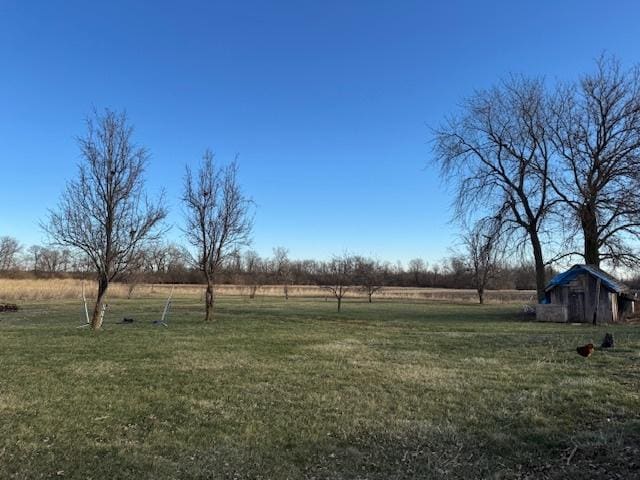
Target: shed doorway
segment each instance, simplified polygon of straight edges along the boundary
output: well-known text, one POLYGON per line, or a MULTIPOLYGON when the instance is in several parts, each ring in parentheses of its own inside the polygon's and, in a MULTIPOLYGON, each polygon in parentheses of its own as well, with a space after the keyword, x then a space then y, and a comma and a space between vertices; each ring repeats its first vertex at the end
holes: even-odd
POLYGON ((585 322, 586 315, 585 314, 585 292, 571 292, 571 300, 569 303, 569 322, 576 323, 580 323, 585 322))

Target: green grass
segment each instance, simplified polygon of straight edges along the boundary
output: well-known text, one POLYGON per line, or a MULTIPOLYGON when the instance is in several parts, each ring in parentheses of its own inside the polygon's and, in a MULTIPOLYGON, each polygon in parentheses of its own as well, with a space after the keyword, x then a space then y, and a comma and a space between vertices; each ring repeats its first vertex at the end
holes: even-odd
POLYGON ((334 479, 478 478, 640 478, 640 325, 595 327, 532 323, 519 317, 515 306, 484 306, 386 302, 346 302, 342 314, 335 313, 335 303, 318 300, 244 299, 223 297, 217 307, 217 323, 203 324, 200 305, 188 299, 176 300, 166 329, 149 324, 160 316, 162 301, 119 300, 110 307, 104 331, 96 333, 74 327, 81 323, 81 310, 76 303, 31 303, 16 314, 0 314, 0 478, 143 478, 334 479), (613 332, 618 346, 612 351, 597 351, 586 360, 575 354, 576 345, 600 341, 606 331, 613 332), (134 325, 114 324, 125 315, 136 318, 134 325))

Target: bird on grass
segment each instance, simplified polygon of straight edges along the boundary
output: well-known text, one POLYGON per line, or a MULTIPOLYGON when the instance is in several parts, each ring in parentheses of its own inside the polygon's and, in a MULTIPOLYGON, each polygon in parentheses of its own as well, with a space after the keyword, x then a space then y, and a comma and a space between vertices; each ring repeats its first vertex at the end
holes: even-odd
POLYGON ((595 348, 594 349, 594 344, 590 343, 589 344, 582 346, 577 347, 577 353, 582 356, 586 358, 590 357, 595 348))

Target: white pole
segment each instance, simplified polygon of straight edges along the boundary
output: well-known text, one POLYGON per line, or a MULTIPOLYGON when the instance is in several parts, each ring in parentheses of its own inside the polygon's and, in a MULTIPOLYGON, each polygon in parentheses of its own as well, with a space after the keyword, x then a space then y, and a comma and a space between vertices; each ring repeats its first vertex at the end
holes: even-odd
POLYGON ((82 295, 84 307, 86 322, 88 324, 90 323, 88 311, 87 302, 85 292, 85 285, 84 280, 83 278, 82 285, 82 295))
POLYGON ((162 316, 160 323, 166 326, 165 319, 167 313, 170 306, 173 293, 175 286, 176 285, 174 285, 171 290, 169 296, 166 301, 162 316))

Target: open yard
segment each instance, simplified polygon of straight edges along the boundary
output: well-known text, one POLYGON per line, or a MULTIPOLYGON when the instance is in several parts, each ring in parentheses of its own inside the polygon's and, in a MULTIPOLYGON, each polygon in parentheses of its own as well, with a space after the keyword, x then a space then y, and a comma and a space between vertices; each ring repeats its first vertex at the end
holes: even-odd
POLYGON ((346 301, 342 314, 336 314, 334 302, 317 299, 245 298, 226 296, 219 300, 216 323, 203 324, 201 307, 196 298, 176 298, 166 329, 149 324, 161 315, 162 299, 114 299, 108 312, 104 331, 96 333, 75 327, 83 322, 78 301, 28 301, 18 313, 0 313, 0 478, 101 478, 374 479, 436 478, 640 478, 640 325, 596 327, 534 323, 518 315, 519 305, 457 305, 419 301, 346 301), (575 354, 575 347, 588 342, 599 343, 607 330, 614 333, 617 345, 614 351, 597 351, 587 360, 575 354), (115 324, 125 316, 136 319, 131 325, 115 324))

